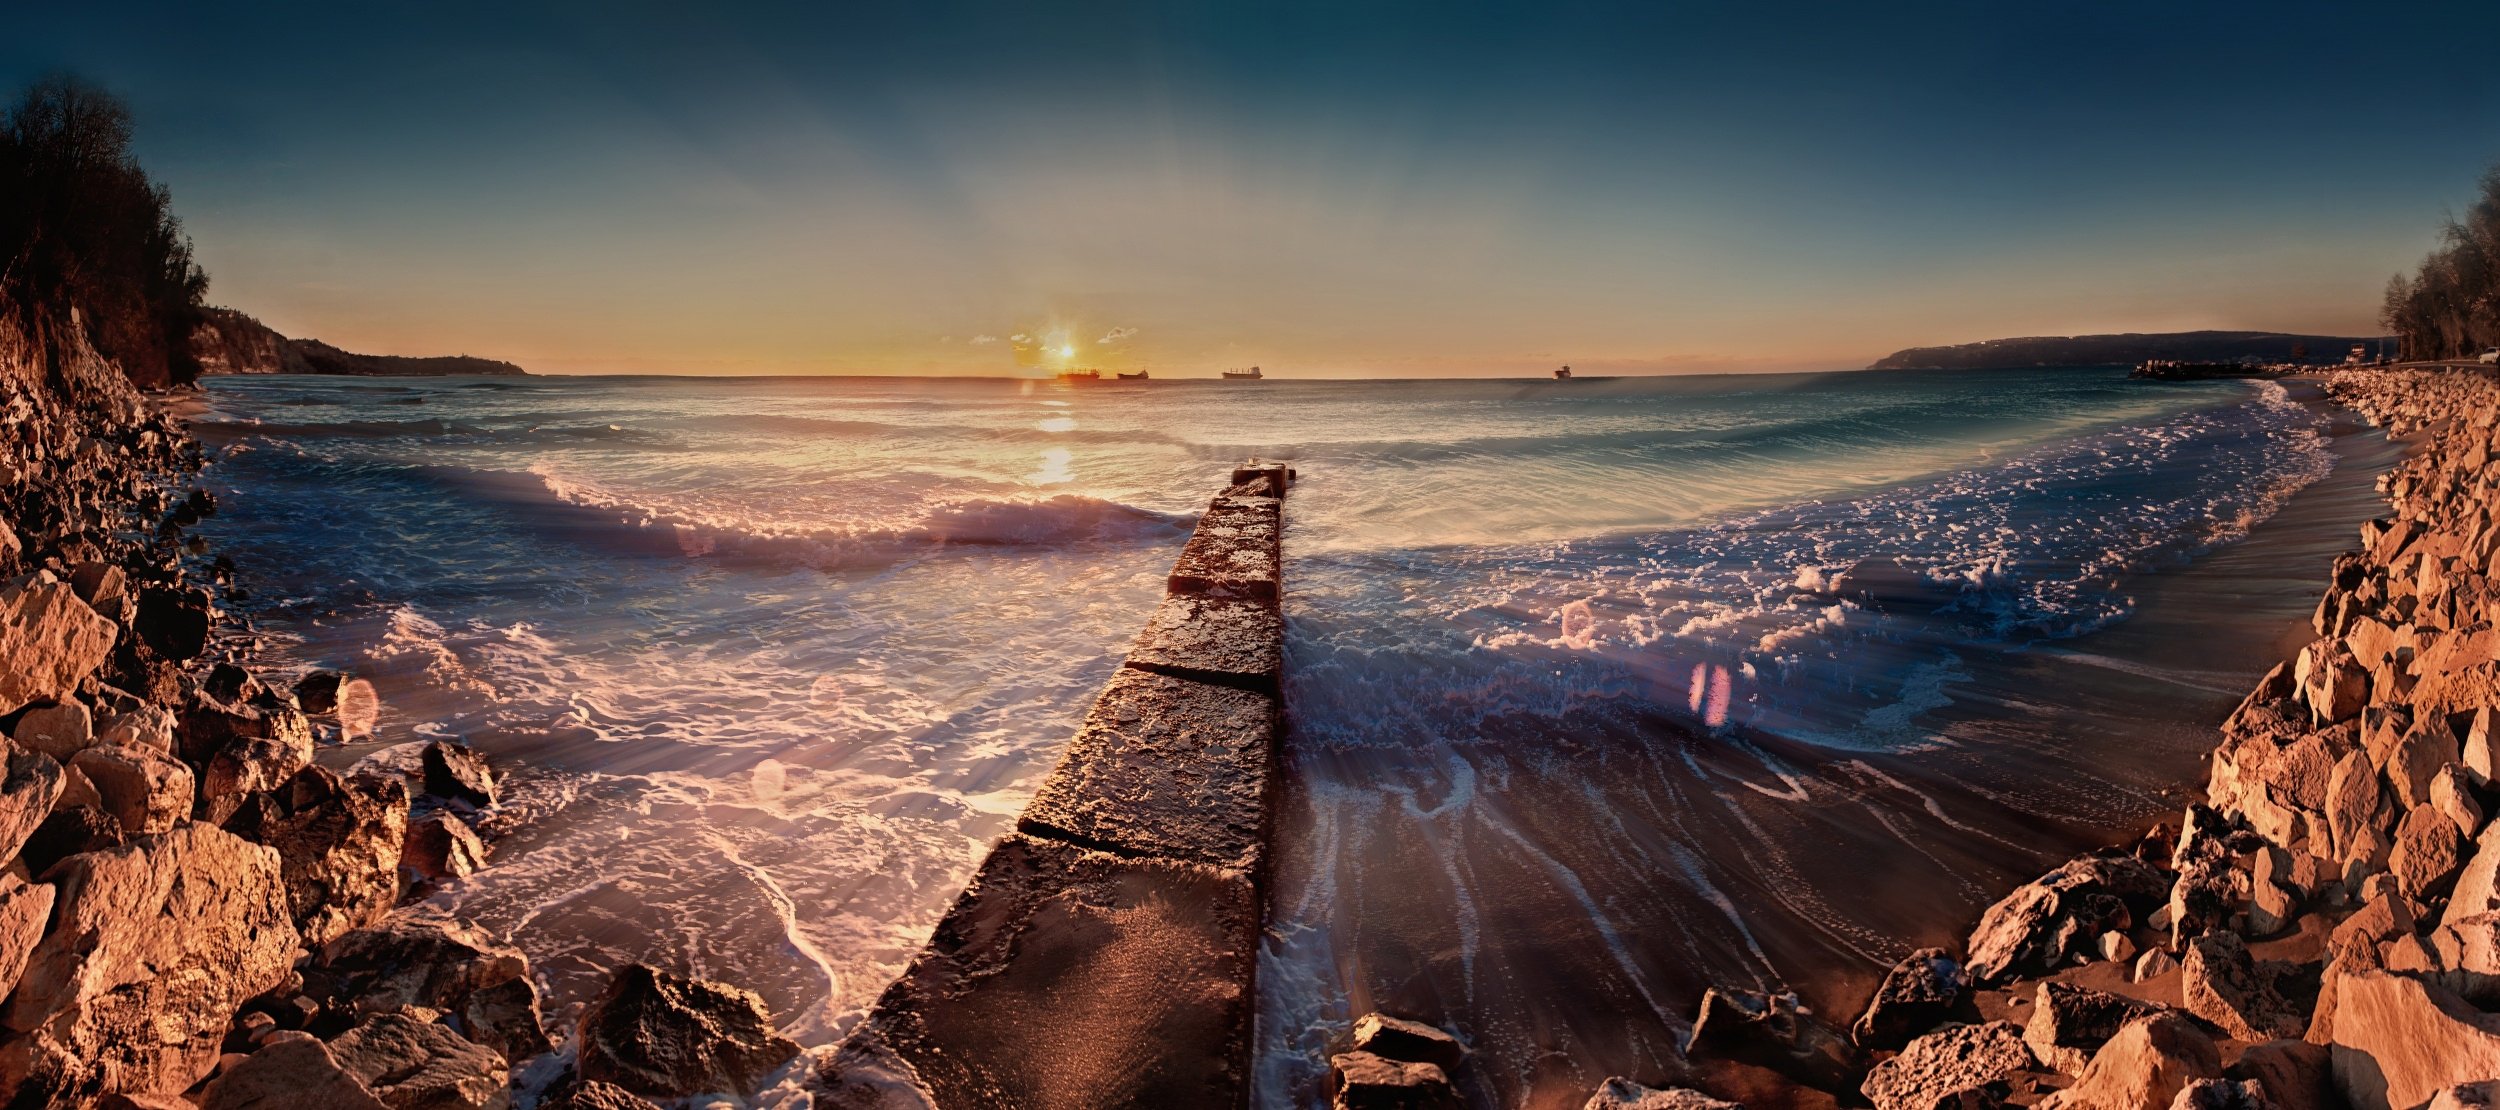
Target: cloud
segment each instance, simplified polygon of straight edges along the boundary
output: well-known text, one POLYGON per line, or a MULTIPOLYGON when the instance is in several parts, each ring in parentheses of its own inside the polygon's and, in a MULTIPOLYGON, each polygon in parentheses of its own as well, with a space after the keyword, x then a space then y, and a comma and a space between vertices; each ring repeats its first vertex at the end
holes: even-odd
POLYGON ((1017 333, 1009 337, 1011 342, 1019 344, 1023 344, 1031 342, 1030 337, 1024 333, 1017 333))
POLYGON ((1131 327, 1119 326, 1113 328, 1098 340, 1098 344, 1108 345, 1125 340, 1137 334, 1138 329, 1131 327))
POLYGON ((987 334, 981 334, 970 338, 969 343, 973 345, 990 345, 998 342, 998 337, 987 334))

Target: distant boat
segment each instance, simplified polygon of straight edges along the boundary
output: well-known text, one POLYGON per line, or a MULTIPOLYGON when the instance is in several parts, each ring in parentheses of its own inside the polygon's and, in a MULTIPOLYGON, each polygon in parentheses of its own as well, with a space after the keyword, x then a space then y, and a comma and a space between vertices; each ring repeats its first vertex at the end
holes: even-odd
POLYGON ((1091 369, 1062 371, 1057 374, 1057 380, 1072 383, 1098 381, 1100 377, 1100 371, 1091 369))
POLYGON ((1227 370, 1222 372, 1222 378, 1226 380, 1260 380, 1263 376, 1261 370, 1257 365, 1245 370, 1227 370))
POLYGON ((1149 371, 1142 370, 1134 373, 1124 372, 1117 372, 1116 379, 1126 381, 1140 381, 1149 380, 1149 371))
POLYGON ((1572 370, 1567 364, 1558 369, 1554 373, 1554 378, 1558 380, 1569 380, 1572 376, 1572 370))

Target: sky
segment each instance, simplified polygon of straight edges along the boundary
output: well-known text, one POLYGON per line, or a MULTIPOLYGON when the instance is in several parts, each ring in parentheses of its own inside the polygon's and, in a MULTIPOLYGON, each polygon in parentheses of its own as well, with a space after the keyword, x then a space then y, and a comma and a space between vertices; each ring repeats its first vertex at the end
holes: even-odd
POLYGON ((1853 368, 1900 347, 2017 336, 2234 327, 2367 335, 2387 276, 2416 262, 2500 153, 2500 83, 2456 44, 2500 42, 2500 4, 1868 4, 1076 3, 344 5, 24 5, 0 40, 0 82, 68 70, 104 84, 133 104, 141 161, 168 187, 212 277, 211 300, 354 351, 507 357, 537 372, 1014 374, 1081 365, 1185 377, 1255 363, 1274 376, 1638 373, 1853 368))

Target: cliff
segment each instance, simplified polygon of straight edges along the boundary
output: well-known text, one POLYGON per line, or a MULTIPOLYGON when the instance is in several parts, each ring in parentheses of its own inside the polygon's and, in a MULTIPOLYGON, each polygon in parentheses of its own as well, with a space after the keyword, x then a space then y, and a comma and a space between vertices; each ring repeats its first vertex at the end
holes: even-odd
POLYGON ((1867 369, 1978 369, 2053 366, 2133 365, 2156 360, 2202 363, 2237 361, 2341 363, 2354 345, 2377 345, 2378 337, 2351 337, 2251 331, 2196 331, 2176 333, 2131 333, 2057 337, 2004 338, 1957 345, 1907 348, 1876 360, 1867 369))
POLYGON ((191 336, 190 349, 203 374, 319 374, 377 376, 519 376, 527 372, 514 363, 466 355, 419 357, 363 354, 346 351, 317 340, 289 338, 248 315, 232 309, 207 308, 191 336))

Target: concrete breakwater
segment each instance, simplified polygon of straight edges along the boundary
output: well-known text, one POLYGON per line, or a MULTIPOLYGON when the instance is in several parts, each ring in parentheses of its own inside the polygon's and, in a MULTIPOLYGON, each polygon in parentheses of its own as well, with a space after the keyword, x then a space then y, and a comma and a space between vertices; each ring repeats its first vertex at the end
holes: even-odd
POLYGON ((820 1105, 1016 1108, 1239 1106, 1246 1100, 1257 947, 1265 911, 1265 860, 1280 727, 1282 510, 1292 471, 1253 461, 1214 498, 1170 574, 1167 594, 1011 835, 996 846, 925 947, 809 1083, 820 1105))
POLYGON ((1719 990, 1704 998, 1689 1046, 1693 1085, 1726 1095, 1743 1086, 1747 1106, 1865 1100, 1882 1110, 1944 1106, 2396 1108, 2488 1106, 2500 1095, 2500 786, 2500 459, 2500 389, 2486 373, 2363 369, 2328 373, 2328 395, 2411 446, 2408 457, 2380 481, 2393 515, 2362 525, 2359 550, 2337 558, 2307 646, 2274 669, 2223 724, 2202 801, 2130 845, 2074 859, 1991 905, 1959 950, 1921 949, 1894 967, 1849 1031, 1827 1027, 1788 997, 1719 990))

